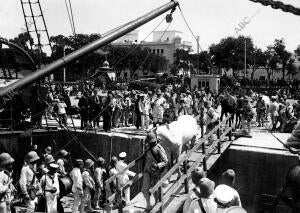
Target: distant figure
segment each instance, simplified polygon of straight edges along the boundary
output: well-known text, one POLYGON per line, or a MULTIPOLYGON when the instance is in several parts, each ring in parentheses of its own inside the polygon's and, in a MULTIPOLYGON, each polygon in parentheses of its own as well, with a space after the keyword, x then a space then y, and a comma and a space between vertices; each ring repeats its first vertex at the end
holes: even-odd
POLYGON ((262 95, 259 95, 258 100, 256 104, 256 108, 257 116, 258 127, 262 127, 264 126, 264 122, 266 110, 266 104, 264 100, 262 99, 262 95))

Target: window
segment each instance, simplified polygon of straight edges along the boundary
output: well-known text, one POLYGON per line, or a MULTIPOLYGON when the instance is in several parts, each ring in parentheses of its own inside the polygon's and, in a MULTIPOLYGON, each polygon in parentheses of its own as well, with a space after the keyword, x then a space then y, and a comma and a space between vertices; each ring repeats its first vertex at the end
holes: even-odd
POLYGON ((161 54, 163 54, 164 53, 164 49, 161 49, 161 54))
POLYGON ((206 81, 206 88, 209 88, 209 83, 210 82, 206 81))
POLYGON ((159 49, 157 49, 157 54, 159 54, 159 49))
POLYGON ((155 49, 153 49, 152 52, 155 53, 155 49))
POLYGON ((199 81, 198 84, 198 88, 201 88, 201 81, 199 81))

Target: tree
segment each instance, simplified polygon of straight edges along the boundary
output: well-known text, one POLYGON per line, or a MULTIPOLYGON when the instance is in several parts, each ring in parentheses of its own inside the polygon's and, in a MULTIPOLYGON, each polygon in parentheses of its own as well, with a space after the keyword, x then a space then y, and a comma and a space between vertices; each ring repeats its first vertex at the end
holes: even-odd
MULTIPOLYGON (((251 38, 249 37, 239 36, 238 38, 230 37, 225 38, 221 40, 218 44, 214 44, 209 47, 209 51, 212 56, 212 63, 220 69, 223 68, 228 69, 226 70, 232 69, 233 73, 233 76, 237 77, 236 76, 236 71, 242 70, 244 68, 245 50, 245 42, 246 44, 246 55, 251 56, 253 52, 254 48, 253 42, 251 38)), ((247 57, 246 66, 250 65, 251 63, 250 57, 247 57)))
POLYGON ((259 48, 255 47, 253 52, 251 56, 250 55, 250 59, 252 66, 251 78, 253 81, 255 71, 260 67, 265 66, 266 62, 267 62, 267 58, 263 51, 259 48))
POLYGON ((212 66, 211 57, 211 56, 207 51, 203 51, 198 54, 200 55, 196 54, 192 54, 191 57, 191 62, 194 68, 195 67, 197 70, 198 68, 197 66, 199 65, 199 69, 203 72, 208 73, 209 73, 210 70, 212 66))
POLYGON ((289 75, 289 79, 292 75, 293 78, 299 71, 299 68, 298 70, 295 64, 294 65, 295 59, 290 58, 287 63, 286 67, 287 73, 289 75))
POLYGON ((266 51, 263 52, 263 57, 265 58, 263 67, 264 66, 267 72, 267 77, 269 81, 272 73, 273 74, 277 67, 278 62, 279 64, 279 59, 277 55, 275 53, 272 46, 268 46, 266 51))
POLYGON ((282 66, 282 78, 284 81, 285 77, 286 67, 289 60, 291 56, 291 53, 288 52, 285 48, 286 48, 285 43, 283 39, 275 39, 274 43, 273 48, 275 52, 279 58, 282 66))

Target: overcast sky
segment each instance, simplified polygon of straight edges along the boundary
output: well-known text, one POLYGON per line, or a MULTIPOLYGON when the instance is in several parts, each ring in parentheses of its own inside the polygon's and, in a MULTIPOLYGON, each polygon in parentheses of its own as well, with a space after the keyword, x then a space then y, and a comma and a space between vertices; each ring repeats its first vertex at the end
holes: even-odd
MULTIPOLYGON (((200 44, 203 50, 206 50, 211 44, 219 42, 222 38, 235 35, 236 29, 244 19, 249 22, 240 33, 241 35, 252 36, 255 45, 263 49, 267 46, 273 43, 275 38, 284 38, 288 51, 294 51, 300 43, 300 17, 280 10, 276 10, 248 0, 179 0, 183 12, 192 29, 196 35, 200 36, 200 44), (249 17, 255 16, 249 21, 249 17)), ((77 33, 103 33, 140 16, 168 2, 168 0, 71 0, 73 8, 76 29, 77 33)), ((0 0, 0 36, 8 38, 13 38, 25 27, 20 0, 0 0)), ((46 22, 50 36, 60 34, 67 35, 71 35, 71 28, 69 23, 64 0, 40 0, 43 9, 46 22)), ((182 31, 184 39, 193 43, 195 49, 196 43, 181 17, 179 10, 175 10, 174 19, 169 29, 182 31)), ((140 39, 142 39, 158 24, 162 16, 139 28, 141 35, 140 39)), ((289 3, 300 8, 300 0, 283 0, 284 3, 289 3)), ((167 23, 163 23, 158 30, 163 30, 167 27, 167 23)))

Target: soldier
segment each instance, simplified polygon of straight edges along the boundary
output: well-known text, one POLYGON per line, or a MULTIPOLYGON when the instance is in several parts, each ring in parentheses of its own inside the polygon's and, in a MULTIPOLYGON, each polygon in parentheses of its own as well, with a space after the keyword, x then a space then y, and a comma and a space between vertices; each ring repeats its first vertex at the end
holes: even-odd
POLYGON ((25 162, 21 170, 20 178, 19 183, 21 191, 23 195, 25 206, 27 210, 27 212, 34 212, 35 208, 35 198, 40 188, 39 185, 38 181, 36 177, 37 162, 40 158, 39 157, 35 151, 30 151, 25 157, 25 162))
POLYGON ((72 189, 72 190, 74 197, 74 201, 72 209, 72 212, 77 212, 80 205, 80 211, 81 213, 84 212, 83 197, 83 181, 81 171, 81 169, 83 165, 83 160, 79 159, 77 159, 75 163, 74 167, 70 173, 70 176, 73 182, 72 189))
POLYGON ((0 154, 0 212, 7 213, 11 212, 10 209, 10 204, 12 200, 12 194, 15 190, 13 185, 12 182, 13 180, 11 176, 14 160, 8 153, 4 153, 0 154))
MULTIPOLYGON (((121 175, 119 175, 118 180, 118 185, 119 189, 125 185, 129 180, 129 177, 133 177, 137 174, 129 170, 126 171, 126 172, 121 175)), ((126 152, 121 152, 119 155, 119 160, 116 165, 116 169, 119 173, 120 172, 129 165, 124 162, 127 155, 126 152)), ((130 201, 130 187, 129 187, 124 190, 123 189, 124 195, 125 205, 128 205, 130 201)))
POLYGON ((198 197, 196 194, 195 190, 199 192, 200 193, 199 183, 200 179, 204 178, 207 176, 201 167, 196 167, 194 171, 191 173, 192 181, 195 187, 189 193, 186 200, 185 201, 183 208, 183 212, 188 212, 191 202, 198 197))
MULTIPOLYGON (((143 171, 143 177, 142 192, 146 200, 147 204, 146 208, 149 209, 151 208, 149 190, 151 186, 154 186, 161 177, 168 164, 168 159, 165 150, 158 142, 156 135, 153 133, 148 133, 145 141, 149 146, 149 150, 144 154, 146 155, 145 164, 143 171)), ((155 194, 156 201, 158 198, 158 194, 155 194)))
MULTIPOLYGON (((219 118, 215 110, 214 110, 210 101, 205 101, 204 103, 204 107, 205 107, 207 111, 206 112, 206 134, 208 133, 217 125, 219 121, 218 120, 219 118)), ((215 135, 213 133, 208 139, 208 145, 209 145, 214 142, 215 138, 215 135)))
POLYGON ((49 172, 42 177, 41 179, 41 183, 42 189, 44 196, 45 196, 47 213, 57 213, 57 204, 58 196, 60 191, 59 187, 58 176, 57 172, 59 167, 59 165, 55 163, 51 163, 48 168, 49 168, 49 172))
POLYGON ((244 96, 243 103, 242 120, 241 122, 243 134, 244 132, 246 135, 250 135, 251 131, 251 120, 253 119, 254 115, 252 111, 252 109, 249 103, 249 100, 245 97, 244 96), (246 129, 247 127, 247 131, 246 129))
POLYGON ((264 126, 264 122, 266 110, 266 104, 264 100, 262 99, 262 95, 259 95, 258 100, 256 104, 256 108, 257 116, 258 127, 262 127, 264 126))
POLYGON ((68 161, 69 152, 67 152, 67 151, 63 149, 58 152, 58 158, 57 163, 59 166, 59 168, 58 173, 63 176, 67 175, 70 170, 69 169, 69 159, 68 161))
MULTIPOLYGON (((109 177, 112 177, 118 173, 117 168, 116 170, 116 165, 118 161, 117 157, 115 156, 114 155, 111 159, 109 173, 109 177)), ((116 192, 117 184, 116 185, 116 180, 114 180, 114 181, 110 183, 109 190, 108 195, 111 195, 116 192)))
POLYGON ((279 110, 279 105, 277 101, 276 100, 277 98, 273 96, 271 97, 272 103, 270 105, 269 110, 271 118, 272 126, 273 124, 272 129, 272 131, 276 131, 276 127, 278 122, 279 110))
POLYGON ((166 102, 165 98, 162 95, 162 93, 160 89, 158 89, 157 93, 157 97, 154 101, 153 112, 153 125, 155 128, 157 124, 161 125, 163 120, 164 109, 166 102))
POLYGON ((88 211, 93 211, 93 209, 91 205, 91 193, 94 191, 95 187, 95 183, 93 179, 93 174, 94 170, 93 165, 94 167, 94 163, 91 159, 87 159, 84 164, 84 169, 82 173, 83 185, 83 190, 84 194, 83 203, 84 205, 87 204, 87 207, 88 211))
POLYGON ((104 182, 106 178, 107 172, 106 174, 106 169, 104 168, 105 162, 105 160, 101 157, 100 156, 97 160, 97 167, 95 170, 94 178, 95 180, 96 188, 96 192, 94 198, 94 202, 96 210, 97 209, 101 208, 99 206, 99 202, 100 200, 103 201, 104 189, 104 182))

